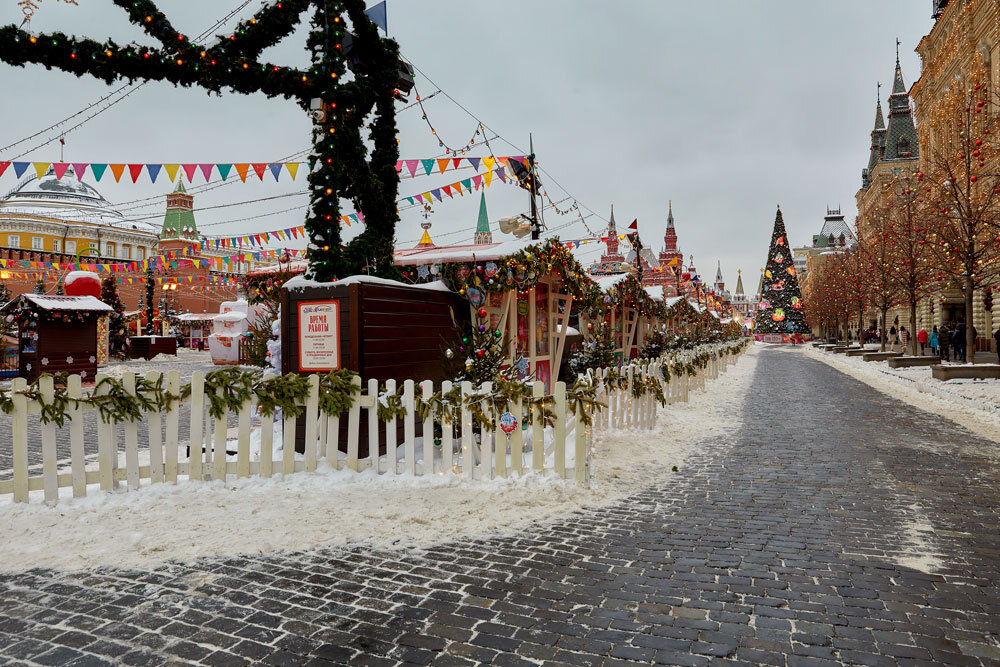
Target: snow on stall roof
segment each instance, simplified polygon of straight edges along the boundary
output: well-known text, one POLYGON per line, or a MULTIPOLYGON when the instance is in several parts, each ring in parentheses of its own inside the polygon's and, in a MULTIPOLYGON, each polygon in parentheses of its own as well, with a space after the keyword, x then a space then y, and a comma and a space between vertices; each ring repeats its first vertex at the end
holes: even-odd
POLYGON ((249 318, 246 313, 238 311, 229 312, 217 315, 213 319, 213 321, 226 322, 239 322, 249 318))
POLYGON ((21 296, 41 309, 51 311, 77 311, 110 312, 114 309, 93 296, 68 296, 25 294, 21 296))
POLYGON ((215 313, 184 313, 177 316, 177 320, 185 322, 189 322, 212 321, 219 315, 215 313))
POLYGON ((284 272, 297 273, 304 273, 308 267, 308 260, 298 260, 287 263, 271 265, 254 270, 247 273, 247 277, 252 277, 276 274, 284 272))
POLYGON ((627 273, 621 273, 619 274, 615 274, 596 276, 591 276, 592 280, 596 283, 601 290, 606 292, 610 290, 615 286, 626 279, 631 274, 627 273))
POLYGON ((666 307, 671 307, 685 298, 683 295, 679 296, 668 297, 664 300, 666 307))
POLYGON ((644 289, 650 298, 654 300, 660 301, 664 301, 664 290, 662 285, 653 285, 651 286, 644 286, 644 289))
POLYGON ((320 282, 308 279, 301 275, 297 275, 284 283, 283 287, 290 290, 299 290, 307 288, 320 287, 339 286, 364 283, 391 286, 450 292, 451 291, 441 280, 423 284, 411 284, 372 276, 360 275, 350 276, 343 279, 331 282, 320 282))
POLYGON ((541 242, 537 240, 525 239, 515 239, 491 244, 473 244, 395 249, 394 254, 394 261, 397 266, 408 266, 439 263, 449 263, 483 261, 494 261, 517 253, 541 242))

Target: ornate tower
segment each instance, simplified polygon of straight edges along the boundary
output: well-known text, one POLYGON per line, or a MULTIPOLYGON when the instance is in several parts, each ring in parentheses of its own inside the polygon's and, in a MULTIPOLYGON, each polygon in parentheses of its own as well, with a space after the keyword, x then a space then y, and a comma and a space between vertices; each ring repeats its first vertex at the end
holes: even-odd
POLYGON ((183 183, 179 180, 175 190, 166 196, 166 211, 160 235, 159 248, 166 251, 179 250, 193 246, 200 246, 200 241, 193 210, 193 196, 187 193, 183 183))
POLYGON ((607 236, 607 253, 601 259, 601 263, 610 262, 624 262, 624 256, 619 253, 619 243, 614 216, 613 206, 612 204, 607 236))
POLYGON ((725 292, 725 286, 723 278, 721 271, 721 260, 719 260, 717 267, 717 273, 715 279, 714 288, 717 294, 721 294, 725 292))
POLYGON ((493 243, 492 235, 489 224, 485 198, 485 193, 482 193, 478 220, 474 240, 474 244, 488 244, 493 243))
MULTIPOLYGON (((862 172, 862 188, 867 189, 870 185, 871 179, 871 175, 875 167, 882 158, 885 150, 886 130, 880 98, 877 96, 877 106, 875 123, 874 128, 871 133, 871 139, 870 156, 868 166, 862 172)), ((880 90, 880 83, 877 88, 880 90)))

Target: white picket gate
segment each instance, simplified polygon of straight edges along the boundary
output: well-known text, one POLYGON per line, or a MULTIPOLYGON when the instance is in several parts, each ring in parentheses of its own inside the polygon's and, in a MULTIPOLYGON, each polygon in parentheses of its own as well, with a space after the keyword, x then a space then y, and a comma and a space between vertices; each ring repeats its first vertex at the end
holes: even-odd
MULTIPOLYGON (((12 384, 12 468, 8 479, 0 480, 0 497, 11 494, 14 502, 29 502, 30 493, 39 491, 46 504, 57 504, 62 488, 72 488, 72 497, 84 497, 97 486, 102 493, 124 487, 133 491, 144 484, 175 483, 182 479, 208 481, 313 471, 323 462, 333 468, 385 475, 458 475, 471 480, 547 471, 582 484, 589 483, 592 427, 584 425, 579 407, 568 407, 566 385, 558 381, 554 386, 551 424, 535 417, 526 428, 527 411, 540 408, 520 401, 508 407, 519 423, 509 436, 502 430, 498 414, 490 424, 476 425, 470 410, 463 408, 459 425, 441 428, 439 444, 434 441, 435 423, 442 424, 441 416, 431 411, 422 420, 415 410, 417 391, 425 400, 435 392, 433 382, 387 382, 385 395, 399 394, 404 407, 402 443, 397 442, 397 416, 385 421, 386 454, 379 455, 378 382, 369 380, 344 414, 324 414, 319 409, 319 376, 309 377, 309 392, 301 417, 287 416, 276 430, 274 415, 259 418, 259 426, 252 425, 257 411, 254 399, 245 402, 234 416, 238 426, 228 429, 228 414, 214 419, 208 413, 203 371, 192 376, 190 395, 162 412, 147 412, 145 422, 123 422, 121 442, 116 424, 97 421, 95 453, 87 444, 83 413, 97 411, 86 403, 71 410, 65 426, 70 438, 69 457, 58 458, 55 422, 40 423, 40 443, 29 442, 29 416, 40 413, 40 404, 24 395, 28 383, 19 377, 12 384), (189 406, 189 440, 179 439, 181 404, 189 406), (304 419, 305 453, 295 454, 296 420, 304 419), (367 418, 369 456, 360 457, 360 425, 367 418), (41 446, 41 474, 29 462, 29 448, 41 446), (139 447, 140 428, 146 431, 149 447, 139 447), (341 448, 341 421, 346 419, 346 443, 341 448), (276 432, 281 439, 279 447, 274 441, 276 432)), ((715 377, 736 359, 722 354, 694 377, 673 374, 668 382, 661 377, 656 363, 634 362, 626 367, 627 387, 599 390, 598 399, 603 405, 591 416, 594 429, 650 429, 655 426, 658 404, 650 391, 637 398, 632 393, 633 383, 651 377, 660 382, 668 404, 687 401, 690 389, 704 388, 706 376, 715 377)), ((50 403, 55 391, 52 377, 42 377, 38 387, 43 402, 50 403)), ((66 391, 70 399, 84 396, 80 376, 69 376, 66 391)), ((181 383, 176 370, 165 375, 165 389, 178 396, 181 383)), ((463 396, 490 392, 489 382, 474 392, 470 382, 460 385, 463 396)), ((135 375, 126 373, 121 380, 127 393, 136 393, 135 375)), ((545 396, 542 382, 534 382, 531 389, 535 400, 545 396)), ((608 369, 591 373, 595 380, 607 379, 608 369)), ((156 382, 160 374, 151 371, 145 379, 156 382)), ((451 382, 443 382, 442 394, 452 390, 451 382)), ((680 360, 689 360, 694 353, 681 353, 680 360)))

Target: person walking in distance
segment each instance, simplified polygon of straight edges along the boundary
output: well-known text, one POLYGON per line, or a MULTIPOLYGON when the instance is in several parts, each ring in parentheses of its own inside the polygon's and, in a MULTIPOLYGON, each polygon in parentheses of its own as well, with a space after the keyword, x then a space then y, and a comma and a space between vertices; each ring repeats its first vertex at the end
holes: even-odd
POLYGON ((930 334, 929 333, 928 341, 930 348, 931 356, 938 356, 938 332, 937 327, 938 326, 934 325, 930 334))
POLYGON ((904 326, 900 326, 899 334, 901 345, 901 351, 905 352, 910 339, 910 335, 908 330, 904 326))
POLYGON ((947 323, 943 324, 939 333, 939 342, 940 356, 943 361, 950 361, 951 331, 947 323))
POLYGON ((920 346, 920 356, 925 356, 925 348, 928 342, 928 333, 925 328, 921 328, 917 335, 917 341, 920 346))

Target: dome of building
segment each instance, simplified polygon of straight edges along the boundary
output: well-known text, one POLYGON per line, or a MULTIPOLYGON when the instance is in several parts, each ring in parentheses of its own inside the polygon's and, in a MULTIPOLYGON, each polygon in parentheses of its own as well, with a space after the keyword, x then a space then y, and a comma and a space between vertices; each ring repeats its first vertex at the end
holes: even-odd
POLYGON ((31 176, 17 186, 0 201, 0 213, 40 216, 75 222, 84 222, 101 225, 124 226, 126 221, 121 213, 113 209, 112 205, 93 187, 77 179, 72 167, 68 167, 62 179, 58 179, 52 168, 41 177, 31 176))

